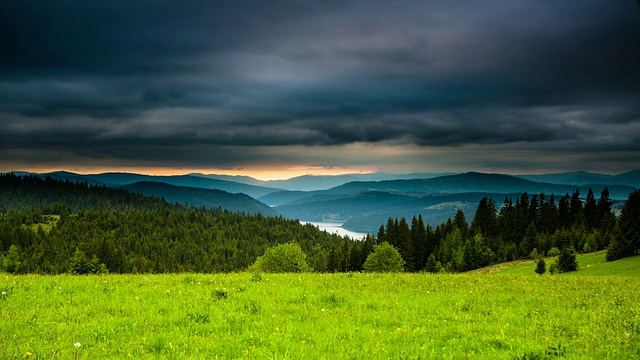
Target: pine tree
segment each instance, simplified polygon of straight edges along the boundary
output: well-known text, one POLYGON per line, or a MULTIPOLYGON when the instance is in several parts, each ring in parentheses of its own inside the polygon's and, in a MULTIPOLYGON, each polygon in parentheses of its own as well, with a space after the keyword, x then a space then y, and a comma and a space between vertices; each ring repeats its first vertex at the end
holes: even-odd
POLYGON ((406 267, 406 271, 413 272, 417 270, 417 267, 415 262, 414 249, 411 235, 411 231, 407 222, 403 216, 398 223, 396 230, 397 230, 397 240, 396 244, 391 244, 396 247, 405 261, 406 267))
POLYGON ((453 225, 459 229, 463 238, 467 238, 469 231, 469 226, 466 220, 464 213, 461 209, 458 209, 454 217, 453 221, 453 225))
POLYGON ((624 249, 624 245, 622 242, 624 238, 620 229, 619 226, 616 226, 610 237, 610 241, 607 249, 606 256, 606 261, 614 261, 622 258, 625 256, 624 249))
POLYGON ((599 227, 601 231, 606 232, 612 231, 615 226, 616 220, 615 214, 612 211, 612 202, 609 197, 609 190, 605 187, 601 193, 600 197, 597 204, 598 218, 599 222, 599 227))
POLYGON ((483 237, 492 239, 498 236, 498 224, 497 213, 495 203, 492 199, 488 199, 487 197, 483 197, 478 204, 474 217, 472 221, 470 230, 472 234, 481 233, 483 237))
POLYGON ((625 257, 637 254, 640 249, 640 190, 636 190, 628 196, 621 210, 619 220, 619 227, 622 234, 623 253, 625 257))
POLYGON ((580 194, 577 188, 572 194, 571 199, 569 205, 569 225, 572 226, 578 225, 583 223, 584 219, 584 213, 582 203, 580 199, 580 194))
POLYGON ((576 259, 575 249, 571 246, 563 249, 560 254, 558 258, 558 269, 561 273, 573 271, 577 271, 578 266, 576 259))
POLYGON ((593 191, 590 187, 585 201, 584 212, 584 216, 586 228, 591 231, 600 227, 600 221, 597 204, 595 198, 593 191))
POLYGON ((432 253, 429 257, 426 264, 425 269, 428 272, 433 273, 437 273, 440 271, 441 265, 438 269, 436 258, 434 253, 432 253))
POLYGON ((565 196, 560 199, 558 205, 558 224, 559 228, 566 228, 570 227, 571 223, 570 219, 569 198, 568 192, 565 196))
POLYGON ((411 229, 411 240, 413 251, 414 271, 418 271, 424 269, 427 260, 428 240, 428 236, 421 215, 417 218, 414 216, 412 220, 411 229))
POLYGON ((521 244, 520 245, 520 256, 525 257, 529 255, 532 251, 532 250, 538 246, 537 241, 537 232, 533 222, 529 224, 526 230, 525 235, 521 244))
POLYGON ((541 256, 538 261, 536 266, 535 273, 542 275, 546 272, 546 265, 545 261, 541 256))

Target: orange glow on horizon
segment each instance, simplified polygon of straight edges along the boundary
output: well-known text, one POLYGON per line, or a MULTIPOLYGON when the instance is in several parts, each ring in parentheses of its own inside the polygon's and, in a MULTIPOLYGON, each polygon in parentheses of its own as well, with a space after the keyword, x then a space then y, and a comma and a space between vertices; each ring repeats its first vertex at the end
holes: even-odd
POLYGON ((194 173, 209 175, 248 176, 256 179, 265 181, 274 180, 284 180, 299 176, 308 175, 314 175, 318 176, 325 175, 364 174, 374 173, 378 169, 366 167, 359 168, 341 167, 299 166, 275 168, 254 168, 232 169, 202 168, 169 168, 147 167, 74 167, 67 168, 63 167, 56 168, 40 167, 31 167, 27 169, 8 169, 0 172, 19 171, 38 173, 45 173, 63 171, 84 175, 106 173, 132 173, 156 176, 184 175, 194 173))

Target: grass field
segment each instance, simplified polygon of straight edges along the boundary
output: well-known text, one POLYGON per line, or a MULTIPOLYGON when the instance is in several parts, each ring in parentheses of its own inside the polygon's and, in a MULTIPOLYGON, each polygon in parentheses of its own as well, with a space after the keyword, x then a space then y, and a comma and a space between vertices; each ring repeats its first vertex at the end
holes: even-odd
POLYGON ((631 359, 640 357, 640 286, 639 276, 607 276, 606 266, 594 261, 591 267, 584 267, 574 275, 538 276, 531 270, 532 276, 507 274, 493 275, 471 274, 449 275, 410 274, 352 274, 254 275, 246 273, 213 275, 203 274, 73 276, 14 276, 0 273, 0 358, 77 359, 166 359, 252 358, 257 359, 541 359, 631 359))

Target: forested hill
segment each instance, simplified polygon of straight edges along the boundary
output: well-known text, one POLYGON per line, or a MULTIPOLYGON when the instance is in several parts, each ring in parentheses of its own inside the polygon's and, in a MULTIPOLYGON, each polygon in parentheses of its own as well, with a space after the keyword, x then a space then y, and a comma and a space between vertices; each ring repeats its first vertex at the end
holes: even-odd
POLYGON ((219 190, 173 186, 168 184, 151 182, 143 182, 124 186, 120 188, 109 187, 104 185, 93 185, 82 182, 62 181, 48 177, 44 178, 37 176, 17 176, 12 174, 0 175, 0 204, 7 208, 19 209, 37 207, 51 213, 55 207, 64 206, 73 212, 83 209, 117 210, 121 211, 133 209, 149 209, 156 208, 166 200, 167 202, 200 207, 228 209, 233 212, 243 212, 251 214, 276 215, 275 211, 268 206, 244 194, 233 194, 219 190))
POLYGON ((233 193, 243 193, 256 198, 282 189, 277 189, 259 186, 255 186, 231 181, 187 175, 156 176, 128 173, 109 173, 85 175, 61 171, 37 175, 43 178, 50 177, 57 180, 76 182, 87 182, 88 184, 105 185, 112 187, 116 187, 141 182, 158 182, 178 186, 211 189, 216 189, 233 193))
POLYGON ((163 183, 151 182, 142 182, 123 186, 124 189, 134 193, 139 193, 148 196, 162 197, 170 202, 191 205, 198 207, 203 206, 210 208, 215 208, 220 207, 235 212, 244 212, 250 214, 277 215, 276 211, 265 204, 260 202, 249 196, 241 193, 237 194, 232 194, 222 190, 175 186, 163 183))
POLYGON ((154 209, 160 207, 171 207, 165 200, 132 193, 126 190, 77 182, 55 180, 49 177, 45 178, 30 175, 20 176, 12 174, 0 174, 0 210, 36 208, 45 213, 59 213, 61 208, 65 208, 67 212, 74 212, 84 209, 91 209, 125 211, 133 209, 154 209))
POLYGON ((309 263, 318 271, 330 271, 340 265, 360 270, 371 246, 365 251, 363 243, 324 232, 311 225, 301 225, 298 221, 258 214, 252 215, 222 210, 171 204, 163 199, 147 197, 120 189, 54 180, 31 176, 0 175, 0 261, 4 270, 14 272, 61 273, 70 271, 71 264, 81 259, 95 259, 95 263, 104 264, 110 273, 147 272, 215 272, 238 271, 246 268, 269 247, 289 242, 297 242, 307 254, 309 263), (348 263, 341 261, 340 252, 350 253, 348 263))

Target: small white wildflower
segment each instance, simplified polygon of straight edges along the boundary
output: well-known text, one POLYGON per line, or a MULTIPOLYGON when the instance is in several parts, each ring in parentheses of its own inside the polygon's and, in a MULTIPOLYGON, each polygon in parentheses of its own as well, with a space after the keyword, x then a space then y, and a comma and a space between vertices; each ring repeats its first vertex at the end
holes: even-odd
POLYGON ((325 309, 323 308, 320 310, 323 312, 325 312, 325 309))
POLYGON ((80 348, 82 346, 80 342, 77 342, 73 345, 77 348, 80 348))
POLYGON ((271 318, 275 318, 275 314, 270 315, 273 317, 271 318))
POLYGON ((2 295, 6 295, 7 293, 4 291, 2 291, 2 295))

